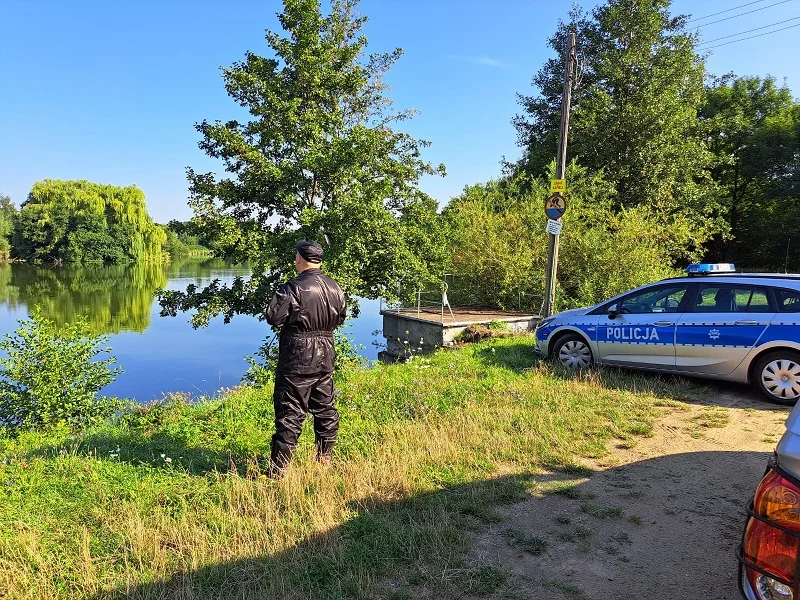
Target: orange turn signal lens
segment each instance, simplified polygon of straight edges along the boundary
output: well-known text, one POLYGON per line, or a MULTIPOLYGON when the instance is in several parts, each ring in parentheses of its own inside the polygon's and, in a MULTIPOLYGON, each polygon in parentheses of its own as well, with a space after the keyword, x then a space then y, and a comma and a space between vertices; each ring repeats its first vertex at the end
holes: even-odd
POLYGON ((762 480, 756 491, 754 501, 754 511, 763 517, 778 525, 794 531, 800 532, 800 489, 793 483, 772 469, 762 480))

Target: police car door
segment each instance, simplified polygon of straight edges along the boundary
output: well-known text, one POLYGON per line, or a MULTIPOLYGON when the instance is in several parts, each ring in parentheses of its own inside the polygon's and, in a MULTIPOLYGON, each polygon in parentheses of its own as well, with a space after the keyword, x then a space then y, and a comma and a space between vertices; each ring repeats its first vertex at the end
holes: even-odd
POLYGON ((712 280, 700 283, 692 304, 679 319, 676 335, 676 370, 693 373, 724 375, 735 370, 760 338, 776 313, 770 302, 766 288, 757 284, 741 283, 725 283, 712 280))
POLYGON ((606 307, 606 317, 601 316, 598 324, 597 335, 597 347, 601 362, 618 365, 672 370, 675 365, 675 331, 679 313, 688 297, 689 283, 670 283, 651 286, 628 295, 606 307))

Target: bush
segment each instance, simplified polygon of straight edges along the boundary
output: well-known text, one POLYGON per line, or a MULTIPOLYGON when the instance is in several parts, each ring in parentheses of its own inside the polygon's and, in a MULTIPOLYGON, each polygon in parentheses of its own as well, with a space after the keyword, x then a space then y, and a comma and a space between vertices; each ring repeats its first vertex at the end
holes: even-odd
POLYGON ((100 355, 110 353, 110 348, 100 348, 109 339, 105 336, 92 336, 85 319, 58 330, 53 321, 44 318, 37 307, 32 311, 30 319, 18 321, 19 326, 14 334, 7 334, 0 343, 0 350, 8 356, 0 358, 0 425, 12 431, 20 429, 45 429, 64 425, 76 429, 96 424, 109 416, 123 405, 119 400, 98 396, 100 389, 114 381, 122 369, 112 366, 117 362, 113 356, 100 360, 100 355))
MULTIPOLYGON (((556 310, 595 304, 625 290, 675 274, 676 268, 698 259, 706 233, 695 231, 686 217, 641 206, 614 209, 614 189, 599 175, 593 175, 574 163, 567 171, 569 209, 563 217, 564 229, 560 242, 556 310)), ((448 269, 460 277, 448 291, 450 302, 497 307, 508 310, 539 310, 542 305, 548 248, 543 205, 549 189, 547 180, 522 175, 469 187, 442 212, 449 227, 451 264, 448 269)))
MULTIPOLYGON (((245 356, 245 360, 250 366, 242 377, 242 382, 258 387, 267 387, 272 385, 274 381, 274 375, 278 365, 279 339, 279 334, 278 333, 263 342, 254 356, 245 356)), ((335 372, 340 374, 349 369, 361 367, 365 364, 365 359, 357 353, 364 346, 356 345, 352 336, 342 332, 349 325, 345 325, 334 333, 335 354, 334 368, 335 372)))

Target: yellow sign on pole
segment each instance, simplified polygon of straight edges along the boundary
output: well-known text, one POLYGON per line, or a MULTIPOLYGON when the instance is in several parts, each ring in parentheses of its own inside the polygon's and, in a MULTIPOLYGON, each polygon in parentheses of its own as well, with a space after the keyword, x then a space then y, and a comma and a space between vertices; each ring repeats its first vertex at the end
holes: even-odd
POLYGON ((562 192, 562 193, 566 191, 566 179, 555 179, 550 181, 550 192, 553 193, 562 192))

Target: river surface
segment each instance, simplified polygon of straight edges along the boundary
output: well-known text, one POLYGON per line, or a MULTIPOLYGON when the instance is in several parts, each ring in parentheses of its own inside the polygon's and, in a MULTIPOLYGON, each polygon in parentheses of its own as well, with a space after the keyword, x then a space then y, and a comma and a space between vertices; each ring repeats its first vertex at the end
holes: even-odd
MULTIPOLYGON (((229 283, 237 276, 249 276, 248 267, 230 265, 218 259, 175 261, 169 265, 68 266, 48 267, 25 264, 0 264, 0 336, 12 332, 17 328, 17 320, 26 318, 30 307, 39 306, 44 316, 61 325, 72 322, 79 316, 85 317, 94 333, 108 335, 112 353, 124 370, 117 380, 102 390, 104 394, 146 401, 174 392, 186 392, 196 396, 213 394, 220 389, 237 385, 248 366, 244 357, 255 354, 265 338, 273 336, 271 329, 265 322, 249 316, 235 316, 228 325, 216 317, 207 328, 192 329, 189 312, 173 317, 160 317, 155 293, 159 289, 184 289, 191 283, 202 285, 214 279, 229 283)), ((378 352, 372 332, 382 327, 378 301, 360 300, 361 313, 358 319, 348 321, 342 331, 363 347, 359 351, 366 359, 375 360, 378 352)))

